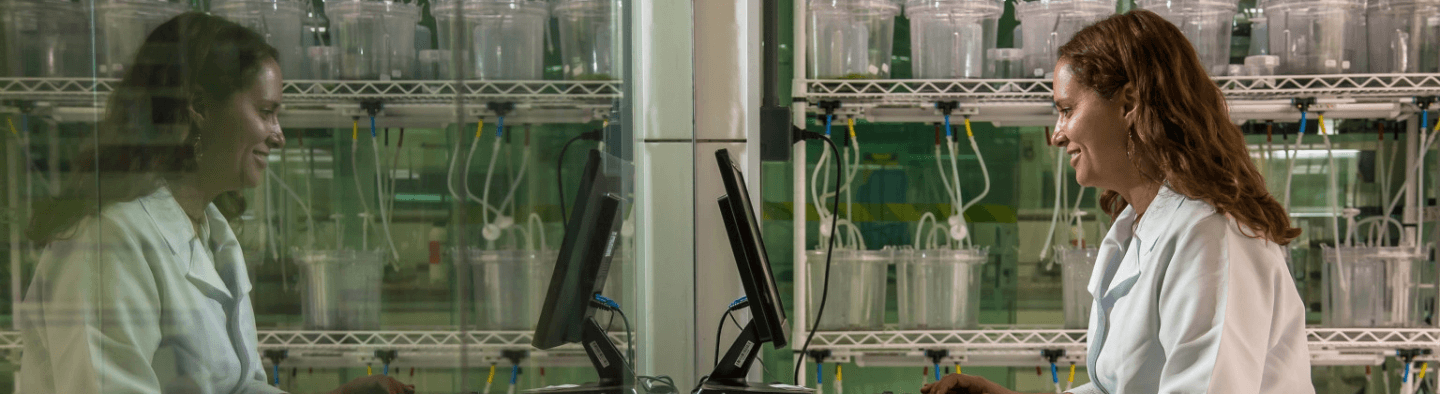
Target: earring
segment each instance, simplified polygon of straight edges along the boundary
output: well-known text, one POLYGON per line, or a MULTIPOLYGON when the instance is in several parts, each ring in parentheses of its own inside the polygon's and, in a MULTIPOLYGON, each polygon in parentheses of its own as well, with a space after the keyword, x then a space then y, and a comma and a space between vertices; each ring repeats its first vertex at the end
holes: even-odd
POLYGON ((200 147, 201 139, 198 133, 197 134, 196 139, 192 147, 193 154, 194 158, 197 162, 203 157, 203 152, 200 147))

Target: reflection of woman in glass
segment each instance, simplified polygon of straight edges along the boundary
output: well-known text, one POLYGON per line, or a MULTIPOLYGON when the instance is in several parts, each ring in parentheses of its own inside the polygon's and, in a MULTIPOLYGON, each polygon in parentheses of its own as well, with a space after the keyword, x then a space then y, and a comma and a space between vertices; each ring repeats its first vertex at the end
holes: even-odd
MULTIPOLYGON (((57 197, 37 206, 27 236, 45 248, 19 314, 25 341, 21 373, 21 393, 181 392, 186 393, 279 393, 268 385, 256 345, 257 338, 250 296, 251 285, 238 243, 228 224, 246 209, 238 190, 256 186, 265 175, 268 154, 286 143, 276 117, 282 97, 278 52, 254 32, 218 17, 189 12, 164 23, 148 37, 110 99, 95 139, 76 157, 74 181, 57 197)), ((404 392, 413 389, 385 376, 371 376, 348 383, 335 392, 404 392)))

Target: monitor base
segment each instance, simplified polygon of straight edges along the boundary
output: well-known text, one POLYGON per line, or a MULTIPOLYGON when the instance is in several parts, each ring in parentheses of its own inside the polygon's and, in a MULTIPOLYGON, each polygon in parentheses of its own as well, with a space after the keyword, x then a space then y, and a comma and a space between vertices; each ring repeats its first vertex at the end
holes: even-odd
POLYGON ((814 390, 809 388, 786 385, 781 385, 751 382, 746 382, 744 386, 738 386, 727 384, 720 384, 707 382, 696 391, 695 394, 799 394, 813 394, 814 390))
POLYGON ((521 391, 526 394, 641 394, 636 391, 635 386, 601 386, 595 383, 586 383, 579 385, 558 385, 526 390, 521 391))

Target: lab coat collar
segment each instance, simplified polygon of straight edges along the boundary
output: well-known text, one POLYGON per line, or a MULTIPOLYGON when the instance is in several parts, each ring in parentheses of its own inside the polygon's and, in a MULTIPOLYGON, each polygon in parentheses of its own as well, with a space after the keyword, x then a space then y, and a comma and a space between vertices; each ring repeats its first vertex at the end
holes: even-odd
POLYGON ((1167 229, 1171 221, 1162 218, 1170 216, 1187 202, 1189 198, 1174 191, 1166 184, 1161 185, 1143 218, 1136 224, 1137 215, 1133 205, 1128 206, 1117 216, 1108 233, 1102 242, 1100 256, 1107 260, 1096 262, 1110 271, 1113 275, 1092 275, 1086 289, 1095 297, 1104 297, 1112 291, 1121 287, 1127 279, 1134 278, 1144 271, 1139 264, 1126 267, 1119 267, 1130 247, 1137 247, 1136 252, 1142 256, 1152 250, 1158 239, 1158 234, 1167 229), (1112 280, 1122 281, 1105 283, 1107 276, 1112 280), (1101 293, 1101 286, 1105 287, 1105 293, 1101 293))
POLYGON ((206 209, 210 231, 210 239, 197 241, 195 232, 187 215, 175 200, 168 186, 162 185, 153 193, 139 200, 160 232, 172 253, 185 267, 187 279, 209 296, 223 302, 233 301, 235 297, 220 272, 226 272, 233 279, 236 291, 248 292, 250 284, 246 275, 234 275, 237 264, 243 264, 243 259, 239 254, 238 242, 224 218, 212 203, 206 209), (216 251, 212 260, 204 248, 216 251))

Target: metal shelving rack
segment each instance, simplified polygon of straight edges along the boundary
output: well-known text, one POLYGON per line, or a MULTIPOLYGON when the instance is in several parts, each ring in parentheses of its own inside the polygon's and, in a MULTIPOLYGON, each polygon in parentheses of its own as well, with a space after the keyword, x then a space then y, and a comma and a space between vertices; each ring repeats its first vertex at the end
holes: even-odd
MULTIPOLYGON (((288 353, 283 365, 317 367, 355 367, 379 363, 375 351, 397 351, 397 364, 420 367, 453 367, 462 353, 466 354, 474 365, 502 364, 507 365, 512 362, 506 358, 506 351, 526 351, 526 356, 551 366, 589 366, 588 358, 579 345, 571 344, 544 351, 534 349, 531 345, 533 334, 528 331, 335 331, 262 330, 257 333, 257 348, 263 354, 268 351, 282 350, 288 353)), ((0 331, 0 352, 6 352, 15 357, 24 346, 21 332, 0 331)), ((609 333, 611 340, 622 348, 626 345, 624 333, 609 333)))
MULTIPOLYGON (((513 111, 507 114, 507 121, 513 124, 532 123, 583 123, 605 117, 621 94, 622 84, 617 81, 331 81, 296 80, 283 82, 285 106, 281 113, 281 123, 287 127, 336 127, 337 123, 369 115, 361 106, 361 102, 380 102, 383 106, 376 123, 386 127, 440 127, 454 122, 457 97, 464 105, 464 117, 468 119, 496 115, 486 104, 501 103, 513 105, 513 111)), ((52 117, 59 121, 92 122, 100 118, 106 99, 119 83, 116 79, 61 78, 0 78, 0 102, 28 102, 37 114, 52 117)), ((16 108, 0 108, 0 112, 16 112, 16 108)))
MULTIPOLYGON (((975 121, 991 122, 1006 126, 1052 125, 1056 118, 1051 105, 1052 86, 1048 79, 918 80, 805 80, 796 82, 803 94, 796 95, 809 103, 809 113, 824 113, 814 104, 827 101, 839 102, 842 106, 834 113, 843 116, 854 116, 876 122, 934 122, 941 115, 934 103, 952 101, 960 103, 955 116, 969 115, 975 121)), ((1440 74, 1351 74, 1343 75, 1268 76, 1260 77, 1218 77, 1214 79, 1226 97, 1234 121, 1257 120, 1298 121, 1299 111, 1292 107, 1290 100, 1297 98, 1317 98, 1311 112, 1323 112, 1332 119, 1359 118, 1397 118, 1417 111, 1411 102, 1414 97, 1440 95, 1440 74)))
MULTIPOLYGON (((826 360, 832 362, 854 362, 863 366, 913 366, 928 365, 934 362, 926 352, 940 350, 947 353, 939 362, 943 365, 1029 366, 1048 365, 1049 360, 1042 355, 1043 351, 1065 350, 1057 362, 1084 365, 1087 339, 1086 330, 1063 329, 991 327, 977 330, 929 331, 887 331, 817 332, 811 348, 819 350, 828 350, 832 353, 826 360)), ((1415 357, 1422 362, 1440 360, 1440 329, 1336 328, 1309 328, 1306 333, 1313 365, 1378 365, 1387 357, 1394 357, 1399 350, 1432 349, 1436 354, 1415 357)))

